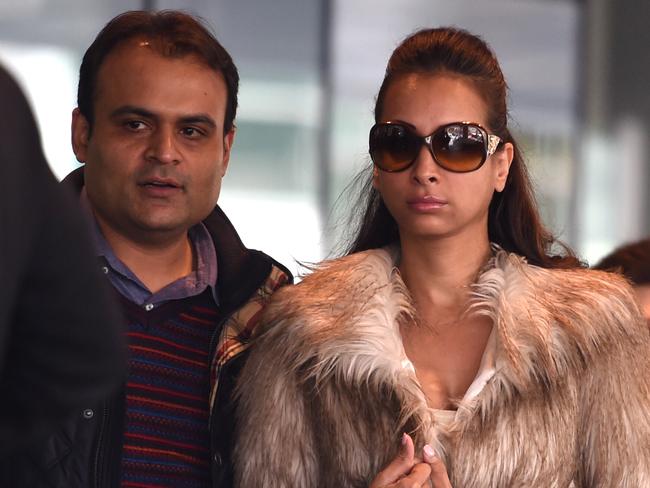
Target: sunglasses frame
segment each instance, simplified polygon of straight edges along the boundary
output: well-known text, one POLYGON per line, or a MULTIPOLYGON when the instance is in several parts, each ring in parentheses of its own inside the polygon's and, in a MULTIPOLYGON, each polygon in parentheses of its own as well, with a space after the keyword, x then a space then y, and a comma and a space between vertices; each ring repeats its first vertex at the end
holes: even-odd
MULTIPOLYGON (((421 140, 423 145, 427 147, 435 163, 442 168, 448 171, 458 173, 466 173, 478 170, 484 164, 488 157, 495 153, 499 145, 502 141, 500 137, 493 134, 489 134, 485 128, 477 123, 464 121, 445 124, 439 127, 427 136, 420 136, 415 132, 415 128, 409 124, 401 121, 387 121, 374 124, 370 130, 369 140, 372 140, 372 134, 378 127, 387 126, 401 126, 421 140), (449 168, 438 160, 434 152, 432 144, 434 135, 447 128, 456 125, 476 127, 483 134, 484 150, 483 156, 480 162, 476 167, 469 170, 461 171, 449 168)), ((420 150, 412 160, 402 168, 398 169, 385 169, 373 160, 373 164, 379 169, 385 172, 394 173, 404 171, 413 165, 417 158, 420 150)))

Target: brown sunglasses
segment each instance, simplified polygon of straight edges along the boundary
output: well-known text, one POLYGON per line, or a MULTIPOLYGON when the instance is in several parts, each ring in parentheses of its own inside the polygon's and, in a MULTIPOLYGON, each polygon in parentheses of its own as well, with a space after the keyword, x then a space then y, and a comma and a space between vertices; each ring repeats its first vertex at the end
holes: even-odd
POLYGON ((498 136, 490 134, 479 124, 466 122, 456 122, 443 125, 427 136, 421 136, 416 133, 414 128, 406 123, 389 121, 384 123, 377 123, 371 128, 369 138, 369 151, 374 164, 380 169, 387 172, 399 172, 405 170, 415 162, 422 146, 428 147, 435 162, 443 168, 449 171, 461 173, 474 171, 480 168, 489 156, 495 152, 501 140, 498 136))

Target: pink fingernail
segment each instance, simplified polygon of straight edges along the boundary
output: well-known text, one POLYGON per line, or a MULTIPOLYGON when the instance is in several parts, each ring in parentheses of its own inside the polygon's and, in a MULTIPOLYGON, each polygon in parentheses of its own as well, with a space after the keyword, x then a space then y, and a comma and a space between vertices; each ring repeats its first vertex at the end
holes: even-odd
POLYGON ((401 441, 402 446, 405 446, 407 444, 408 440, 408 434, 404 433, 403 433, 401 441))
POLYGON ((435 454, 435 452, 431 446, 427 444, 423 448, 423 452, 426 457, 432 460, 436 457, 435 454))

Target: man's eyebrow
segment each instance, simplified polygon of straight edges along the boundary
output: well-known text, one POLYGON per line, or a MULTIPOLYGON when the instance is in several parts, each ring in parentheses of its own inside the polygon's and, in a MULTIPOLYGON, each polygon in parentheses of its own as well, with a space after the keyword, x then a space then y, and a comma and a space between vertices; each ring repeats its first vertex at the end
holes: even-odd
MULTIPOLYGON (((116 109, 111 113, 111 117, 118 117, 124 115, 134 115, 150 119, 156 119, 159 117, 154 113, 141 107, 129 105, 125 105, 116 109)), ((180 124, 204 124, 214 128, 218 126, 212 117, 206 114, 193 114, 189 115, 183 116, 178 119, 180 124)))
POLYGON ((183 124, 204 124, 209 126, 212 128, 216 128, 217 126, 213 118, 208 115, 204 114, 198 114, 194 115, 183 116, 178 121, 183 124))
POLYGON ((156 116, 154 113, 141 107, 129 105, 125 105, 118 108, 111 112, 111 117, 118 117, 124 115, 137 115, 146 118, 154 119, 156 116))

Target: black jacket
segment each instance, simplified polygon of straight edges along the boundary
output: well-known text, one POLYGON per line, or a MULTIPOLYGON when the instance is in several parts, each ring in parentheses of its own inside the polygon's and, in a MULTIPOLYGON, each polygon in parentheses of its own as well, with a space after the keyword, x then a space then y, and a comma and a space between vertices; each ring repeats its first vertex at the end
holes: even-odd
POLYGON ((120 384, 126 369, 124 341, 120 316, 110 288, 97 268, 86 223, 73 196, 59 185, 49 169, 42 152, 38 131, 28 103, 14 80, 0 67, 0 182, 0 307, 0 488, 22 486, 10 481, 18 468, 14 461, 30 446, 46 444, 46 440, 71 413, 113 392, 120 384))
MULTIPOLYGON (((212 472, 213 488, 227 488, 232 486, 231 448, 234 429, 234 405, 232 395, 236 379, 245 359, 250 337, 259 313, 274 290, 293 279, 285 267, 261 252, 245 248, 234 228, 220 208, 216 207, 204 222, 215 244, 219 269, 217 281, 221 315, 219 338, 211 347, 211 363, 218 366, 217 383, 210 388, 213 405, 210 417, 212 472), (221 347, 226 339, 230 340, 228 348, 221 347)), ((62 426, 58 434, 26 456, 21 456, 16 467, 13 487, 110 488, 119 486, 124 412, 124 391, 100 405, 88 405, 62 426)), ((63 184, 73 186, 78 193, 83 185, 83 172, 80 168, 64 179, 63 184)))

